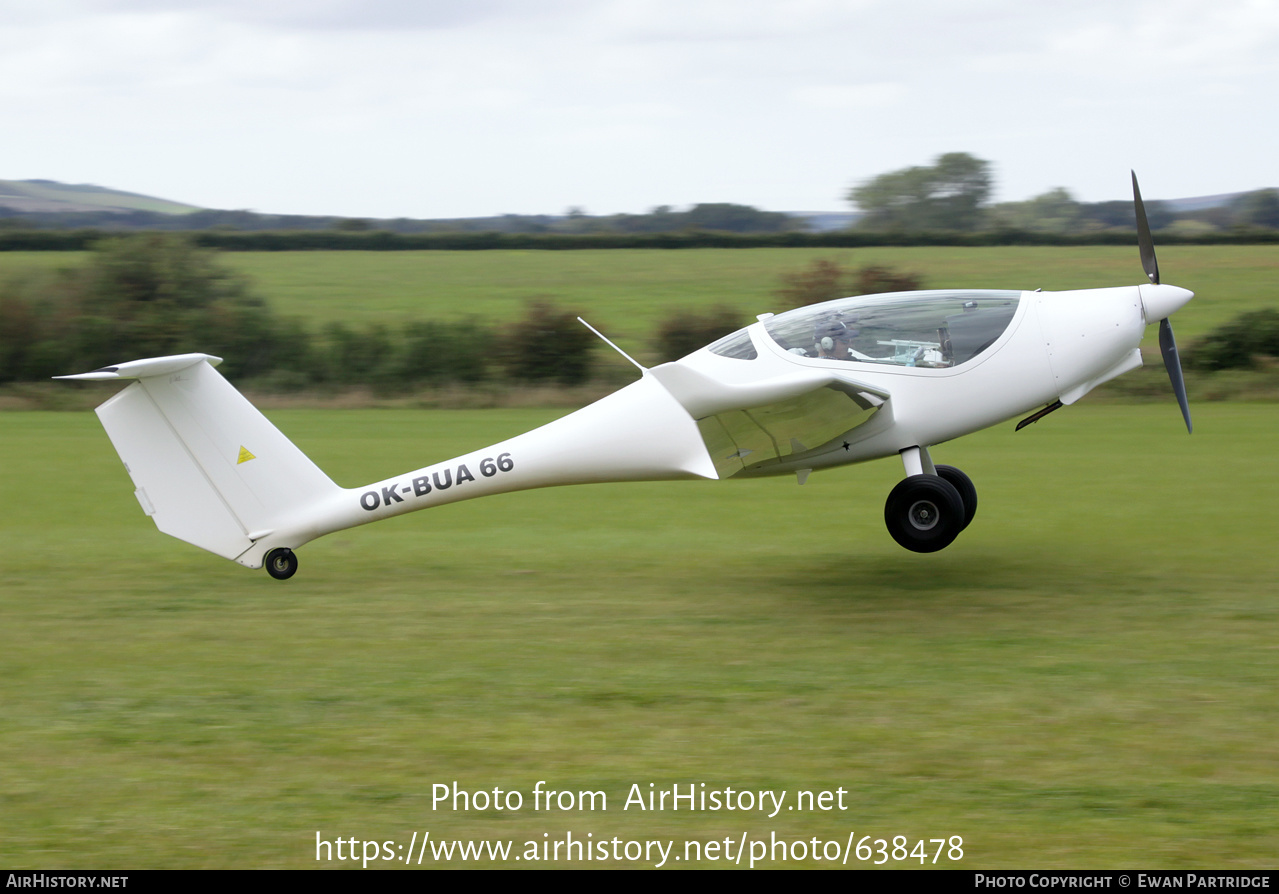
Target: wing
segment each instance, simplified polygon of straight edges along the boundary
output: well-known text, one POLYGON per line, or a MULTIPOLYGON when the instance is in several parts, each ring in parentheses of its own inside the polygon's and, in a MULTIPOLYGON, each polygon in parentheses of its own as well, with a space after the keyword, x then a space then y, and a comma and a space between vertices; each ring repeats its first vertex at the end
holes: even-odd
POLYGON ((815 456, 840 448, 849 432, 865 423, 886 404, 891 395, 882 389, 865 385, 828 371, 801 369, 765 379, 739 383, 725 382, 675 361, 647 370, 693 417, 720 479, 742 474, 761 475, 790 472, 791 462, 806 454, 815 456))

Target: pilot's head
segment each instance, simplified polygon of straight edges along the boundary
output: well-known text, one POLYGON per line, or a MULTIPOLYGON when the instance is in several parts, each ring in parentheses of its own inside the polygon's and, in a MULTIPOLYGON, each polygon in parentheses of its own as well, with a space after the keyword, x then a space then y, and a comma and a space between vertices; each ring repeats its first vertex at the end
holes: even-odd
POLYGON ((820 357, 847 359, 852 338, 857 334, 857 330, 849 328, 841 318, 831 317, 819 322, 815 327, 814 338, 820 357))

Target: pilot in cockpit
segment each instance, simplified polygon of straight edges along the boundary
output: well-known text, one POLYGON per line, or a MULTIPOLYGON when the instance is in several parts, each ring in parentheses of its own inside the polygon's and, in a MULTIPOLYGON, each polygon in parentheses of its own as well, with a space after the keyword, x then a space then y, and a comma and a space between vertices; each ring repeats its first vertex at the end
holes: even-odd
POLYGON ((846 361, 854 359, 851 349, 852 340, 858 335, 859 330, 849 327, 842 318, 842 315, 837 315, 818 322, 815 327, 814 340, 819 357, 846 361))

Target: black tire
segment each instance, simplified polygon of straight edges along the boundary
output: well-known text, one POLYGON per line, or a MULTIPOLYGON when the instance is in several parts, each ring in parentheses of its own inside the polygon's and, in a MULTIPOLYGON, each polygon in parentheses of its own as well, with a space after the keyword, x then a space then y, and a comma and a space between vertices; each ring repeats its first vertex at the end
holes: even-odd
POLYGON ((951 483, 959 493, 965 510, 961 531, 969 526, 975 515, 978 503, 977 491, 969 476, 957 468, 949 465, 936 465, 936 471, 938 476, 951 483))
POLYGON ((923 474, 909 477, 898 483, 890 493, 885 506, 885 522, 890 533, 897 543, 907 549, 923 553, 941 550, 953 542, 962 529, 965 510, 963 501, 954 485, 939 476, 923 474))
POLYGON ((298 568, 298 559, 292 550, 287 548, 277 548, 270 551, 265 558, 265 567, 270 576, 278 580, 285 580, 293 576, 298 568))

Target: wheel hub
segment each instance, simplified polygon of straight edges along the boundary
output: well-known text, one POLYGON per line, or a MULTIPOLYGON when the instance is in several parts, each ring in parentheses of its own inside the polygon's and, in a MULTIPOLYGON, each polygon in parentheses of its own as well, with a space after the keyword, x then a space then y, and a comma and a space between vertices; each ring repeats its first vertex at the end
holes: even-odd
POLYGON ((940 514, 935 504, 927 500, 918 500, 911 505, 908 516, 911 524, 915 529, 923 531, 930 530, 937 525, 940 514))

